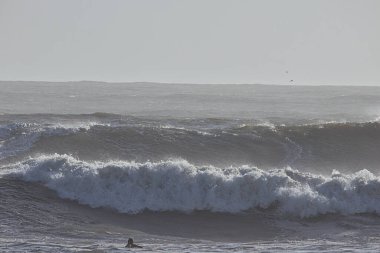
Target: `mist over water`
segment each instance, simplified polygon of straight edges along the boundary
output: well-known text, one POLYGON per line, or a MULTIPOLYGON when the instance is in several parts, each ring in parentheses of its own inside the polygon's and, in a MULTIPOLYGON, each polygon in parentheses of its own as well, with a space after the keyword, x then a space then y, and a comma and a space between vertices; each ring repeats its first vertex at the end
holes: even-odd
POLYGON ((376 249, 380 222, 380 177, 379 173, 380 155, 380 87, 359 87, 235 85, 207 85, 142 83, 116 84, 88 82, 70 83, 0 82, 0 198, 2 202, 0 209, 0 236, 5 249, 11 246, 24 251, 26 246, 45 251, 69 251, 102 249, 108 251, 118 251, 127 234, 134 234, 154 251, 161 251, 157 242, 169 241, 173 243, 169 251, 189 250, 195 242, 206 251, 231 249, 245 251, 273 249, 279 244, 282 250, 310 250, 319 245, 324 249, 342 249, 341 240, 352 246, 353 241, 367 252, 376 249), (47 244, 30 243, 48 235, 47 244), (290 245, 287 240, 307 241, 305 244, 290 245), (93 240, 101 240, 102 245, 93 245, 93 240), (260 239, 264 244, 260 245, 251 243, 260 239), (219 244, 211 241, 224 241, 232 244, 219 244), (81 235, 80 239, 72 239, 72 235, 81 235), (25 212, 29 208, 34 212, 25 212))

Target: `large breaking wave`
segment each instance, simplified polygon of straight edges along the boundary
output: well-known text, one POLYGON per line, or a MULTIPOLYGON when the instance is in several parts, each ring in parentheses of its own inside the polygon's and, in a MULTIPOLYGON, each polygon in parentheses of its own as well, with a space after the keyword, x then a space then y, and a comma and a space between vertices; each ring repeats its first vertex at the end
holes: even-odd
POLYGON ((92 207, 108 207, 124 213, 137 213, 145 210, 158 211, 174 211, 189 212, 197 210, 236 213, 247 211, 257 208, 270 208, 276 210, 280 213, 300 217, 307 217, 330 213, 348 214, 369 213, 380 214, 380 177, 367 170, 363 170, 350 174, 342 174, 337 171, 333 171, 332 175, 328 177, 307 173, 303 173, 290 168, 266 170, 248 166, 221 168, 210 166, 196 166, 183 160, 169 160, 155 163, 151 162, 139 163, 125 161, 93 162, 85 162, 68 155, 56 155, 44 155, 11 165, 12 175, 31 182, 39 182, 56 191, 60 197, 74 200, 92 207))

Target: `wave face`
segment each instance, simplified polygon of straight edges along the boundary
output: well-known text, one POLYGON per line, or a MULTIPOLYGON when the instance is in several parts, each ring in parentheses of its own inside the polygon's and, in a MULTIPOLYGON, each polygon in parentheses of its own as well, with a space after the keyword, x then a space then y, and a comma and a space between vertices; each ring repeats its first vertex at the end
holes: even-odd
POLYGON ((373 213, 380 214, 380 178, 367 170, 362 170, 352 174, 344 174, 334 171, 330 177, 325 177, 290 169, 262 170, 255 167, 243 166, 239 167, 219 168, 211 166, 195 166, 183 160, 139 163, 122 161, 104 162, 85 162, 68 155, 45 155, 36 158, 32 158, 12 166, 12 175, 33 182, 39 182, 56 191, 61 197, 70 199, 95 207, 108 207, 126 213, 137 213, 145 210, 158 211, 179 211, 188 212, 199 210, 236 213, 257 208, 273 208, 281 213, 302 217, 307 217, 330 213, 350 214, 367 213, 373 213))
POLYGON ((34 144, 42 138, 45 138, 57 136, 63 136, 73 134, 79 131, 89 130, 95 123, 90 123, 86 124, 76 123, 68 125, 62 124, 51 124, 43 125, 35 123, 19 123, 12 123, 0 125, 0 160, 8 157, 15 156, 19 154, 29 150, 34 144))
POLYGON ((380 157, 377 152, 380 148, 380 125, 378 121, 358 123, 320 123, 296 125, 277 125, 265 122, 238 120, 208 119, 180 120, 149 120, 126 117, 121 119, 120 115, 97 114, 88 116, 83 121, 78 121, 77 116, 66 116, 67 123, 61 118, 56 122, 50 123, 36 123, 32 121, 18 122, 10 122, 0 125, 0 162, 21 159, 31 156, 56 153, 63 154, 73 154, 81 160, 125 160, 143 163, 147 161, 158 161, 172 159, 184 159, 195 165, 210 164, 218 167, 237 166, 248 164, 263 168, 280 168, 288 166, 304 171, 315 171, 330 173, 333 168, 349 173, 365 168, 371 170, 377 170, 380 163, 380 157))

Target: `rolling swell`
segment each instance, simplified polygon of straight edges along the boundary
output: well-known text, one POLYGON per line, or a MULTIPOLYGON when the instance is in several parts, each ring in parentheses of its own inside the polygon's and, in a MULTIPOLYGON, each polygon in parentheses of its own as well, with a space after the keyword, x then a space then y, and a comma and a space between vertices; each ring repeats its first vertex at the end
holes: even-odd
POLYGON ((302 172, 288 168, 284 169, 266 170, 248 166, 221 168, 210 166, 196 166, 183 160, 171 161, 137 163, 124 161, 100 162, 87 162, 76 159, 68 155, 45 155, 26 160, 11 166, 12 176, 28 181, 41 183, 57 192, 61 197, 71 199, 95 207, 108 207, 124 213, 137 213, 145 210, 158 211, 176 211, 189 212, 197 210, 204 210, 216 212, 238 213, 257 208, 274 208, 281 214, 287 214, 292 216, 307 217, 330 213, 348 214, 369 213, 380 214, 380 178, 367 170, 362 170, 352 174, 342 174, 335 171, 328 177, 302 172))
POLYGON ((65 154, 72 154, 83 160, 131 160, 143 163, 148 160, 157 161, 172 159, 184 159, 196 165, 211 164, 220 167, 250 164, 263 168, 284 167, 289 166, 301 170, 325 172, 330 173, 332 169, 338 169, 345 172, 353 172, 364 168, 372 170, 377 169, 380 163, 380 157, 377 152, 380 148, 380 126, 379 122, 355 123, 327 123, 321 124, 288 126, 282 125, 277 126, 273 125, 243 124, 234 125, 219 122, 218 127, 197 126, 182 122, 169 125, 164 122, 142 123, 141 124, 124 122, 115 124, 111 122, 100 122, 75 126, 54 126, 44 127, 33 125, 12 125, 11 131, 3 131, 2 137, 3 141, 0 151, 1 158, 23 154, 22 156, 54 153, 65 154))

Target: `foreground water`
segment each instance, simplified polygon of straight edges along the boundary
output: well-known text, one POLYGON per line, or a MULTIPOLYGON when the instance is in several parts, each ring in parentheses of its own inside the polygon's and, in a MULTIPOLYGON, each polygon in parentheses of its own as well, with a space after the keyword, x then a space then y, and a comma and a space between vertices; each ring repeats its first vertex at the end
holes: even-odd
POLYGON ((379 247, 380 211, 380 179, 379 175, 380 125, 380 89, 373 87, 303 87, 247 85, 201 85, 70 83, 13 83, 1 82, 0 87, 0 186, 0 251, 89 252, 127 252, 125 245, 129 236, 145 248, 132 251, 177 252, 250 252, 254 251, 331 252, 353 251, 364 252, 376 252, 379 247))

